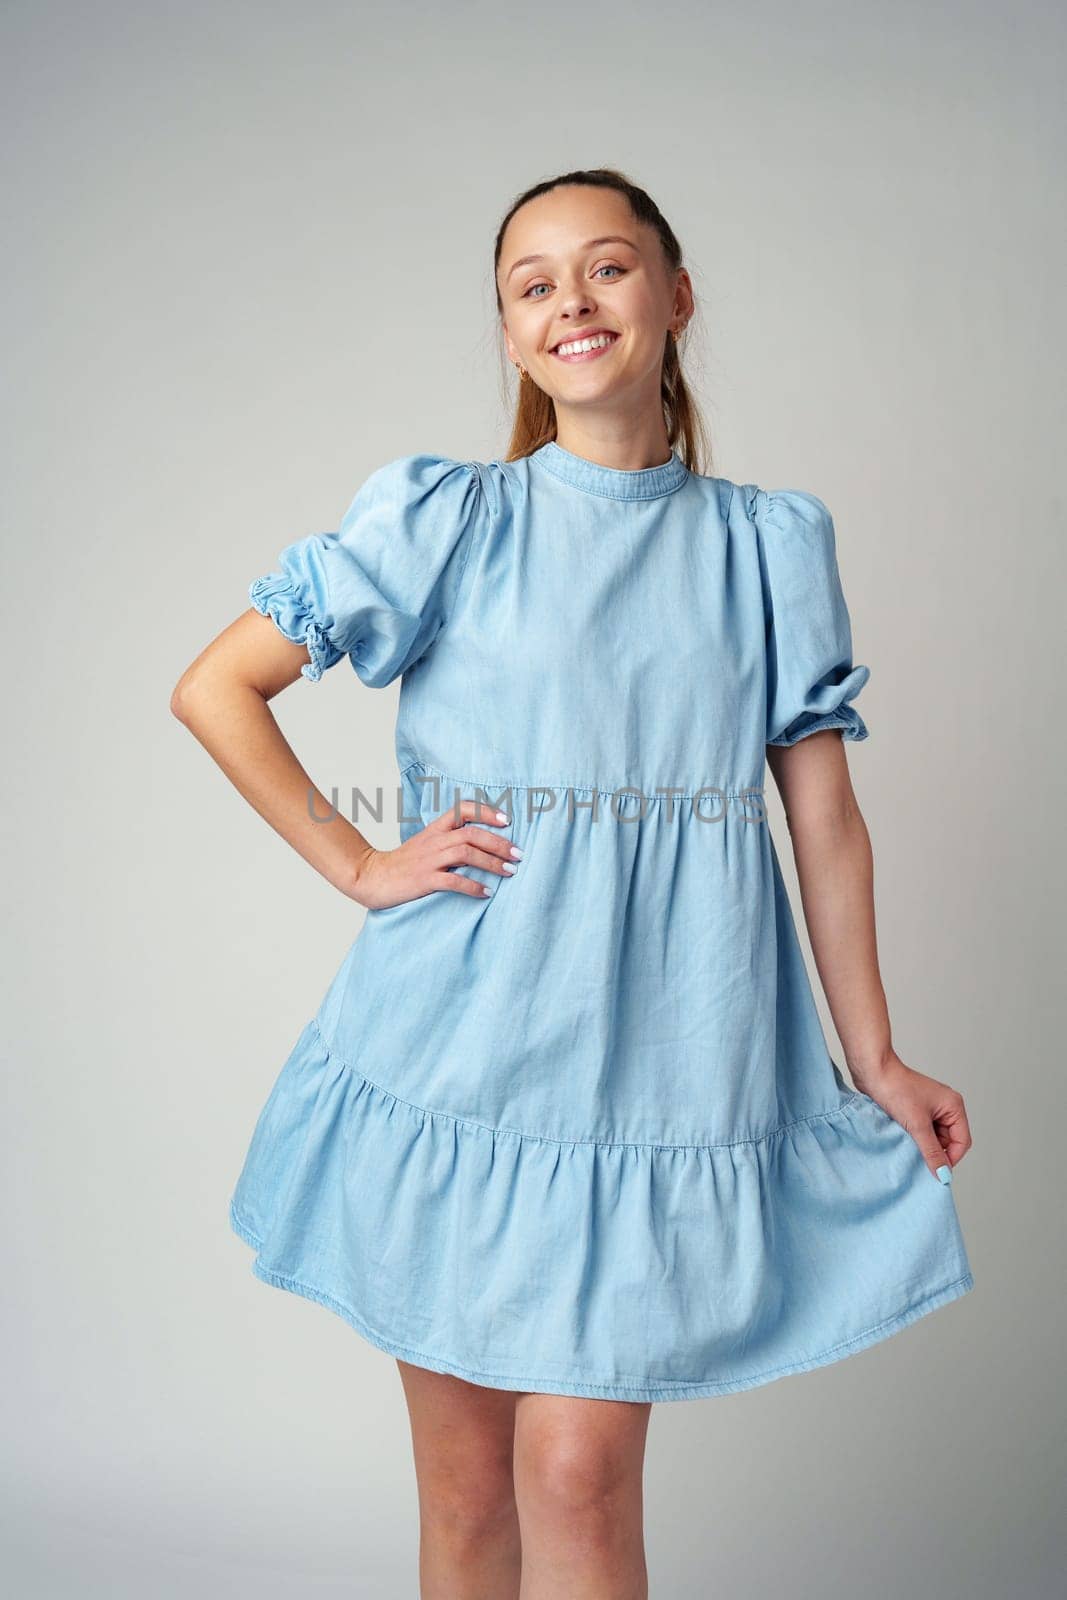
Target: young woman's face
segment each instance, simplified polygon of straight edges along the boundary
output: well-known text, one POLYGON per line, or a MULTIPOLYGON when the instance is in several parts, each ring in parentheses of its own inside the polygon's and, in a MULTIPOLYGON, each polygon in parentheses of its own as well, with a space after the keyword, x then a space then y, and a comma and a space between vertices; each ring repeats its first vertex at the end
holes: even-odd
POLYGON ((624 197, 618 191, 573 185, 552 190, 523 205, 506 227, 497 275, 509 358, 525 367, 540 387, 562 408, 658 406, 663 355, 668 328, 680 332, 692 309, 691 287, 686 269, 668 274, 657 233, 635 219, 624 197), (559 345, 600 332, 610 335, 605 346, 579 355, 559 351, 559 345))

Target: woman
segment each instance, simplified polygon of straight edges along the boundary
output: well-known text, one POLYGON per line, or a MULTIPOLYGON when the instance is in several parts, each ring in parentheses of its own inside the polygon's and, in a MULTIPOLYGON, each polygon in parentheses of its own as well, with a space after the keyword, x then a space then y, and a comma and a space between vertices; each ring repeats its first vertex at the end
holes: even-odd
POLYGON ((359 936, 287 1060, 258 1121, 229 1213, 263 1280, 325 1304, 398 1361, 410 1416, 421 1511, 422 1595, 516 1597, 543 1596, 646 1596, 641 1477, 651 1403, 736 1391, 843 1358, 968 1291, 973 1281, 947 1180, 972 1142, 960 1093, 906 1065, 894 1051, 876 957, 870 842, 851 787, 844 745, 868 735, 853 704, 869 670, 854 663, 829 511, 814 495, 734 483, 697 471, 697 421, 674 345, 695 309, 676 238, 648 195, 612 169, 565 174, 520 196, 496 236, 495 271, 501 328, 519 375, 519 407, 507 458, 480 464, 422 454, 387 463, 364 482, 335 533, 300 539, 249 589, 253 603, 182 677, 173 708, 253 806, 333 885, 368 910, 359 936), (300 675, 316 680, 344 656, 369 686, 402 680, 396 742, 404 804, 398 849, 377 850, 320 795, 279 731, 267 703, 300 675), (765 759, 783 799, 813 951, 854 1086, 828 1055, 761 799, 765 759))

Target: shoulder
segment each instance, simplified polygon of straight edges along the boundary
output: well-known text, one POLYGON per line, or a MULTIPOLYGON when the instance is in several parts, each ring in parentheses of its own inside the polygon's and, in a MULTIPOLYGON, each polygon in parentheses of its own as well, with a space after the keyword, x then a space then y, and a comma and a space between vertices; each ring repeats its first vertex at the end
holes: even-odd
POLYGON ((424 451, 396 457, 377 467, 364 479, 344 513, 342 532, 367 525, 368 520, 421 535, 424 529, 436 529, 462 536, 473 532, 488 516, 489 504, 482 463, 424 451))
POLYGON ((786 532, 810 529, 833 533, 833 517, 825 501, 811 491, 791 488, 769 489, 753 484, 736 487, 736 494, 742 496, 746 513, 758 531, 769 526, 786 532))
MULTIPOLYGON (((531 456, 521 456, 510 460, 496 457, 487 460, 469 459, 459 464, 470 474, 476 485, 484 517, 489 522, 503 515, 511 517, 530 502, 531 456)), ((453 468, 458 464, 451 462, 453 468)))
POLYGON ((431 452, 419 452, 394 458, 374 469, 364 480, 357 494, 377 496, 399 495, 408 500, 417 500, 427 495, 441 491, 454 497, 477 491, 480 487, 479 464, 431 452))
POLYGON ((766 489, 751 483, 738 488, 762 558, 767 561, 809 567, 813 562, 825 566, 835 564, 837 543, 833 516, 825 501, 813 492, 794 488, 766 489))

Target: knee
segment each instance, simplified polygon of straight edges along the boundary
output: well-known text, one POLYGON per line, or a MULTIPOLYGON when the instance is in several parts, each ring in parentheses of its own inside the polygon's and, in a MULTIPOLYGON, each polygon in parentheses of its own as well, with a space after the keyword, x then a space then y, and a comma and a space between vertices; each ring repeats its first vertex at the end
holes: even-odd
POLYGON ((422 1522, 429 1524, 437 1535, 458 1546, 478 1545, 495 1536, 512 1523, 516 1514, 514 1483, 509 1471, 491 1476, 481 1475, 469 1482, 452 1478, 439 1481, 421 1499, 422 1522))
POLYGON ((591 1444, 549 1440, 527 1453, 522 1468, 523 1492, 534 1500, 542 1512, 572 1519, 578 1516, 594 1522, 600 1513, 610 1514, 632 1490, 629 1472, 615 1454, 591 1444))

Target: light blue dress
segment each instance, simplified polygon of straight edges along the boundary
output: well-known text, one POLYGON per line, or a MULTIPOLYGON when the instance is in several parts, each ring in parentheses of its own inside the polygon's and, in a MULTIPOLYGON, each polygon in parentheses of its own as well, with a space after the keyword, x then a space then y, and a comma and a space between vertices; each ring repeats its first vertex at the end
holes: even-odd
POLYGON ((951 1190, 932 1175, 911 1136, 869 1096, 848 1086, 827 1050, 762 800, 766 744, 788 745, 823 727, 862 741, 868 730, 852 703, 870 672, 854 662, 830 513, 816 496, 690 473, 679 457, 637 472, 607 468, 550 443, 520 461, 463 462, 423 453, 391 461, 367 478, 335 531, 291 543, 249 596, 289 639, 306 643, 312 681, 346 657, 364 684, 380 688, 402 676, 396 734, 403 840, 460 798, 485 799, 512 819, 493 830, 525 851, 513 877, 457 866, 493 891, 485 898, 441 890, 367 915, 358 936, 281 1069, 258 1120, 231 1202, 232 1228, 255 1249, 255 1275, 334 1310, 372 1344, 405 1361, 491 1387, 638 1401, 685 1399, 737 1391, 834 1361, 882 1340, 974 1286, 951 1190))

